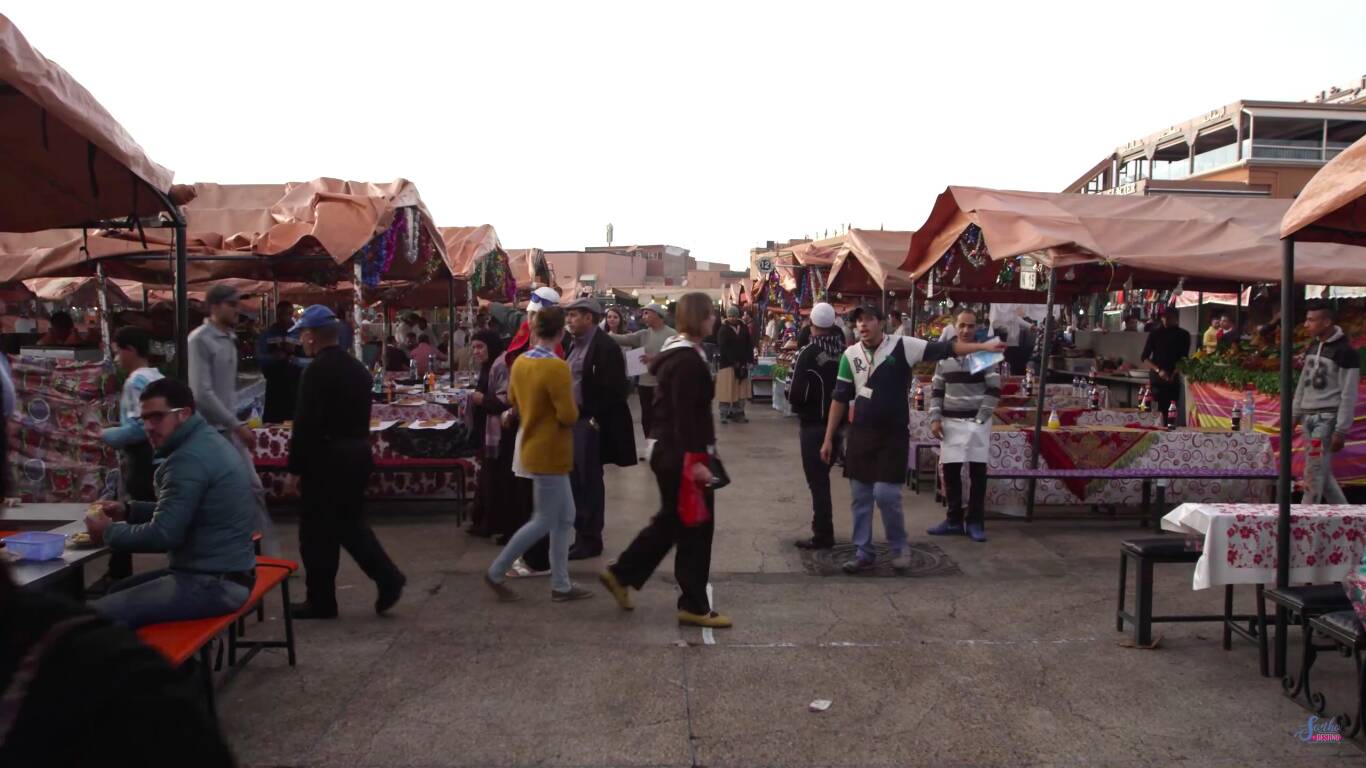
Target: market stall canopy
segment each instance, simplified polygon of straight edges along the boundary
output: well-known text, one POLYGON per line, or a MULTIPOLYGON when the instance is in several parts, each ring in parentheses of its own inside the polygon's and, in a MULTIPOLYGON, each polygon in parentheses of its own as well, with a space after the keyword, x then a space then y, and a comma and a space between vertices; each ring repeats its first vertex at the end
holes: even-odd
POLYGON ((843 242, 836 250, 826 287, 830 294, 869 296, 879 295, 885 290, 904 294, 910 290, 913 278, 901 268, 915 232, 850 229, 843 237, 843 242))
POLYGON ((545 285, 553 285, 553 276, 543 250, 538 248, 529 249, 511 249, 506 251, 508 261, 512 276, 516 280, 519 291, 528 292, 533 282, 545 285))
POLYGON ((469 288, 476 296, 493 301, 515 301, 518 279, 514 276, 507 252, 502 247, 495 230, 490 224, 469 227, 441 227, 439 231, 445 245, 447 264, 453 276, 467 281, 469 288))
MULTIPOLYGON (((1366 138, 1361 138, 1321 168, 1302 190, 1281 223, 1281 237, 1293 236, 1300 242, 1329 242, 1366 246, 1366 138)), ((1296 272, 1301 268, 1301 252, 1297 247, 1296 272)))
MULTIPOLYGON (((25 281, 21 283, 40 300, 67 302, 77 306, 97 306, 99 299, 99 282, 97 278, 89 277, 75 278, 41 278, 25 281)), ((127 306, 135 303, 121 285, 113 281, 109 281, 107 286, 109 299, 113 304, 127 306)))
MULTIPOLYGON (((412 182, 400 179, 385 185, 323 178, 303 183, 226 185, 201 183, 188 188, 194 196, 182 209, 187 222, 188 278, 192 283, 228 277, 312 282, 324 286, 352 278, 353 272, 345 265, 359 255, 369 278, 421 282, 434 276, 444 262, 444 245, 412 182)), ((40 277, 94 275, 96 263, 103 263, 107 275, 165 285, 171 283, 173 246, 168 229, 143 232, 59 230, 28 234, 0 234, 0 282, 40 277)))
MULTIPOLYGON (((1188 288, 1202 279, 1218 282, 1279 282, 1281 275, 1280 223, 1291 203, 1287 200, 1184 195, 1125 196, 1007 191, 968 187, 949 187, 937 200, 924 226, 915 234, 902 266, 918 278, 934 267, 971 225, 979 227, 993 259, 1006 259, 1027 254, 1055 267, 1103 263, 1132 270, 1135 275, 1189 276, 1188 288)), ((1366 260, 1350 247, 1328 244, 1307 244, 1297 255, 1296 282, 1366 286, 1366 260)))
POLYGON ((158 193, 170 191, 172 172, 151 161, 106 109, 62 68, 35 50, 10 20, 0 14, 0 136, 0 231, 29 232, 61 227, 79 226, 118 218, 154 215, 165 208, 158 193))

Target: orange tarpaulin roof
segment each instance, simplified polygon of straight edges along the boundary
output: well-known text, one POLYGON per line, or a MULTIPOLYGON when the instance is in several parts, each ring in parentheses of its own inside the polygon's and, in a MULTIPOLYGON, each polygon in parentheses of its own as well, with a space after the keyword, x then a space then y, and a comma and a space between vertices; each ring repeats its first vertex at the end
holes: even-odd
POLYGON ((480 259, 489 253, 502 250, 497 234, 491 225, 486 224, 472 227, 440 227, 439 231, 446 250, 446 262, 453 276, 468 279, 473 273, 475 266, 480 259))
MULTIPOLYGON (((1281 275, 1280 223, 1291 202, 1287 200, 1184 195, 1126 196, 1006 191, 967 187, 949 187, 937 200, 924 226, 913 237, 902 267, 919 277, 932 268, 970 225, 978 225, 994 260, 1029 254, 1055 266, 1091 264, 1099 261, 1146 272, 1240 282, 1278 282, 1281 275)), ((1356 250, 1340 245, 1306 244, 1297 255, 1296 282, 1342 285, 1366 285, 1366 262, 1356 250)))
MULTIPOLYGON (((226 277, 300 280, 328 266, 293 257, 322 256, 339 266, 347 262, 372 239, 389 228, 401 207, 418 211, 418 225, 436 255, 444 256, 445 246, 412 182, 401 179, 384 185, 322 178, 302 183, 237 185, 193 184, 194 198, 182 208, 187 222, 187 250, 191 257, 231 257, 236 260, 191 260, 188 278, 193 282, 226 277)), ((169 230, 146 230, 146 250, 138 233, 106 230, 91 233, 83 240, 79 229, 21 235, 0 234, 0 282, 44 276, 78 276, 94 274, 95 261, 103 260, 108 275, 156 283, 170 282, 172 244, 169 230), (131 258, 165 254, 166 259, 131 258), (80 250, 85 243, 89 256, 80 250)), ((424 279, 429 267, 421 257, 411 263, 401 254, 395 256, 385 280, 424 279)))
MULTIPOLYGON (((39 299, 47 301, 68 301, 81 305, 95 305, 98 301, 98 279, 93 277, 79 277, 75 278, 41 278, 23 281, 23 285, 39 299)), ((110 300, 125 305, 134 303, 119 283, 109 280, 107 286, 110 300)))
POLYGON ((883 291, 907 292, 912 286, 911 276, 902 270, 901 265, 915 232, 850 229, 843 237, 843 242, 836 250, 835 260, 827 279, 827 290, 832 294, 876 295, 883 291))
POLYGON ((152 216, 165 208, 154 190, 170 191, 172 172, 153 162, 96 99, 64 70, 34 49, 10 20, 0 14, 0 130, 0 231, 25 232, 72 226, 133 215, 152 216))
MULTIPOLYGON (((1308 242, 1331 242, 1366 246, 1366 138, 1361 138, 1320 169, 1299 194, 1281 222, 1281 237, 1295 236, 1297 240, 1308 242)), ((1296 249, 1297 271, 1299 267, 1299 248, 1296 249)))

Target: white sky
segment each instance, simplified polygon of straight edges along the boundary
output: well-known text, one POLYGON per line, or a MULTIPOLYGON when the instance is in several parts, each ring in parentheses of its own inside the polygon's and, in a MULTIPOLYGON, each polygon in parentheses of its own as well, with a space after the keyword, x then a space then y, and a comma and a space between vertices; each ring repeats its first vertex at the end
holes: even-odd
POLYGON ((1299 100, 1366 74, 1366 2, 1201 2, 1181 4, 1082 2, 833 3, 783 2, 498 2, 421 4, 405 2, 79 2, 9 0, 3 10, 36 47, 83 83, 179 182, 279 182, 329 176, 370 181, 411 178, 440 225, 494 224, 507 248, 569 249, 602 244, 606 222, 615 224, 615 243, 667 243, 690 248, 696 258, 746 265, 749 247, 842 226, 914 230, 938 194, 948 183, 1059 191, 1115 147, 1241 98, 1299 100))

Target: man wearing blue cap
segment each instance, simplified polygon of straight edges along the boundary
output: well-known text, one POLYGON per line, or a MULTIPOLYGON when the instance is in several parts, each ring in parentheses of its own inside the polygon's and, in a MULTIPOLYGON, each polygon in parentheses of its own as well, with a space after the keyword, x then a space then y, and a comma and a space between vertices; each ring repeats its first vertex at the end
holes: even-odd
POLYGON ((344 548, 379 588, 375 612, 383 613, 399 601, 406 580, 379 543, 363 516, 364 497, 373 464, 369 437, 371 377, 365 366, 339 346, 344 326, 329 308, 312 304, 291 329, 312 361, 302 374, 288 456, 289 491, 301 491, 300 554, 305 567, 306 602, 292 606, 293 618, 335 618, 338 614, 335 584, 340 548, 344 548))

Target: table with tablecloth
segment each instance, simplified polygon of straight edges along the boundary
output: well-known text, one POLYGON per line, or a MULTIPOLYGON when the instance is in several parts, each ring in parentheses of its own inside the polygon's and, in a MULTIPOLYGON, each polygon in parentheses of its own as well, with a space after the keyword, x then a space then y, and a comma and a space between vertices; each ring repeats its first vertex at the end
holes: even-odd
MULTIPOLYGON (((1056 410, 1063 427, 1082 426, 1139 426, 1156 427, 1160 425, 1160 417, 1152 412, 1142 412, 1135 409, 1109 409, 1068 408, 1056 410)), ((1033 427, 1037 413, 1034 409, 1019 407, 998 407, 994 412, 994 424, 1033 427)), ((910 415, 910 432, 912 441, 926 442, 935 441, 930 431, 929 412, 913 410, 910 415)))
MULTIPOLYGON (((1120 476, 1125 469, 1171 468, 1238 469, 1274 467, 1274 454, 1269 437, 1263 434, 1182 428, 1174 431, 1117 426, 1075 426, 1041 432, 1040 466, 1058 469, 1112 469, 1120 476)), ((1086 504, 1139 505, 1143 498, 1143 480, 1120 477, 1100 480, 1038 480, 1035 498, 1038 505, 1077 505, 1086 504)), ((1233 502, 1268 498, 1271 481, 1218 478, 1169 480, 1165 492, 1167 501, 1233 502)), ((1033 429, 999 424, 993 428, 987 474, 1029 467, 1033 429)), ((1024 515, 1029 481, 1022 479, 994 479, 988 483, 986 510, 1009 515, 1024 515)))
MULTIPOLYGON (((1196 566, 1192 587, 1196 590, 1233 584, 1270 584, 1276 581, 1279 507, 1272 503, 1184 503, 1164 516, 1161 523, 1164 530, 1204 536, 1202 555, 1196 566)), ((1295 505, 1291 507, 1290 582, 1327 584, 1359 577, 1366 540, 1366 507, 1347 505, 1295 505)))

